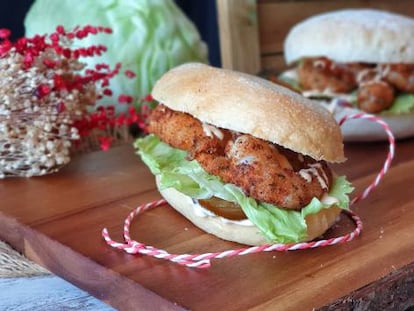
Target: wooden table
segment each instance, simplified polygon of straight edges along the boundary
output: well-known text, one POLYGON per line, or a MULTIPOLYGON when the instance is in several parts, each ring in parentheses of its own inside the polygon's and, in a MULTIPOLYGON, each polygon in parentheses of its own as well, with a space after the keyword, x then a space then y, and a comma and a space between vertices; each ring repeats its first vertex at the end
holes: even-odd
MULTIPOLYGON (((204 270, 186 268, 167 261, 139 255, 131 255, 109 248, 100 236, 102 228, 107 227, 113 238, 121 242, 123 220, 131 210, 142 203, 161 198, 154 187, 154 178, 129 146, 118 147, 106 152, 96 152, 75 159, 58 173, 48 176, 26 179, 9 179, 0 181, 0 237, 46 268, 120 310, 300 310, 325 309, 382 310, 388 308, 403 309, 414 304, 414 140, 406 140, 398 143, 396 157, 392 167, 382 183, 368 198, 352 207, 364 220, 364 232, 355 240, 345 244, 302 251, 264 253, 214 260, 211 268, 204 270)), ((174 253, 208 252, 240 247, 236 244, 219 240, 198 230, 167 205, 146 212, 133 223, 132 234, 136 239, 174 253)), ((370 183, 382 164, 386 153, 386 144, 382 143, 346 145, 346 154, 349 159, 345 164, 335 166, 336 172, 347 175, 359 191, 370 183)), ((333 236, 352 229, 351 223, 344 215, 338 224, 327 235, 333 236)))

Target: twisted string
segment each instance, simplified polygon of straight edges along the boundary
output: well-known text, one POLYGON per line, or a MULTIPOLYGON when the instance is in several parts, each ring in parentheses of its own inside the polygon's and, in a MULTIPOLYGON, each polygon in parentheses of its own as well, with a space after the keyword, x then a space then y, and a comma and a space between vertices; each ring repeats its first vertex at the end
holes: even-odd
POLYGON ((334 245, 351 241, 361 233, 363 226, 361 219, 356 214, 349 210, 344 211, 354 222, 356 226, 353 231, 342 236, 333 238, 309 242, 294 243, 286 244, 281 243, 273 244, 265 244, 258 246, 247 247, 211 253, 193 254, 173 254, 169 253, 165 250, 150 246, 143 243, 132 240, 129 233, 130 225, 132 219, 139 214, 151 208, 166 204, 166 200, 160 200, 141 205, 131 212, 125 222, 124 227, 124 235, 125 243, 120 243, 112 240, 106 228, 102 230, 102 235, 107 244, 114 248, 122 250, 130 254, 140 254, 171 261, 188 267, 203 268, 207 268, 211 266, 211 260, 263 252, 277 251, 282 252, 296 250, 301 250, 334 245))
MULTIPOLYGON (((198 268, 207 268, 211 266, 211 260, 251 254, 255 253, 275 251, 283 252, 288 251, 309 249, 340 244, 350 241, 359 236, 363 228, 362 222, 359 216, 349 210, 343 210, 355 223, 355 228, 353 231, 341 236, 327 239, 306 242, 283 244, 284 243, 266 244, 258 246, 247 247, 216 252, 211 253, 193 254, 172 254, 164 250, 131 239, 130 232, 130 227, 131 223, 136 216, 150 209, 167 204, 166 200, 162 199, 160 200, 146 203, 139 206, 131 212, 125 220, 123 229, 124 243, 120 243, 113 240, 110 236, 106 227, 102 231, 102 236, 108 245, 116 249, 122 250, 130 254, 140 254, 170 261, 187 267, 198 268)), ((380 124, 387 134, 389 143, 389 150, 386 159, 382 168, 372 183, 367 188, 352 199, 351 205, 367 197, 380 182, 390 167, 395 151, 395 139, 388 125, 383 121, 375 116, 363 113, 358 113, 344 117, 338 122, 341 125, 348 120, 355 119, 365 119, 380 124)))
POLYGON ((358 113, 344 116, 339 122, 339 125, 341 125, 348 120, 357 119, 365 119, 374 122, 378 124, 383 128, 386 133, 388 137, 389 146, 387 156, 382 168, 376 176, 374 180, 365 190, 358 194, 352 199, 351 204, 352 205, 365 198, 377 187, 382 179, 389 169, 395 154, 395 139, 393 134, 387 123, 381 119, 373 115, 364 113, 358 113))

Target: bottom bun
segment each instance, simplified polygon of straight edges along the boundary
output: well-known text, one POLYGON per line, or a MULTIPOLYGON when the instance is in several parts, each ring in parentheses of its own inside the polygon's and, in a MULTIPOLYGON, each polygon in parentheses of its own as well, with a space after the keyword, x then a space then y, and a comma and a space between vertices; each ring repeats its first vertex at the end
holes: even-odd
MULTIPOLYGON (((206 232, 216 236, 222 239, 248 245, 260 245, 270 243, 262 235, 259 229, 253 224, 248 225, 239 223, 234 221, 230 221, 222 217, 214 215, 206 215, 200 216, 196 209, 197 205, 191 198, 178 191, 173 188, 169 188, 164 190, 160 190, 161 194, 170 205, 189 220, 196 226, 206 232)), ((328 209, 323 209, 318 213, 306 216, 306 221, 308 228, 307 237, 304 241, 312 240, 320 236, 336 222, 342 210, 336 206, 328 209)), ((158 187, 158 179, 157 184, 158 187)))
MULTIPOLYGON (((387 140, 388 136, 384 130, 380 125, 369 120, 362 119, 348 120, 340 127, 343 135, 344 141, 353 142, 383 141, 387 140)), ((414 136, 414 114, 405 114, 403 115, 376 115, 382 120, 386 122, 389 126, 396 139, 402 139, 414 136)), ((361 110, 347 107, 337 107, 334 114, 335 119, 338 121, 345 116, 357 113, 361 113, 361 110)))

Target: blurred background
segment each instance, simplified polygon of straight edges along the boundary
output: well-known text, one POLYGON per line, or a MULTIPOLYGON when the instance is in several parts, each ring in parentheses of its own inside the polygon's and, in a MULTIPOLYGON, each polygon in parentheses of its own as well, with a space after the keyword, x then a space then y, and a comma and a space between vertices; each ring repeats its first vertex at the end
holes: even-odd
MULTIPOLYGON (((200 33, 203 40, 208 46, 209 54, 209 61, 212 65, 219 66, 221 65, 219 43, 216 7, 216 0, 205 0, 201 1, 185 0, 175 0, 175 2, 195 25, 200 33)), ((0 16, 0 28, 7 28, 13 31, 13 40, 24 35, 24 27, 23 22, 27 12, 34 1, 35 0, 0 0, 1 5, 0 16)))
MULTIPOLYGON (((376 8, 410 16, 414 16, 414 8, 412 0, 389 1, 385 0, 337 0, 333 1, 321 0, 249 0, 227 1, 206 0, 202 1, 184 0, 174 0, 176 4, 194 24, 199 32, 202 39, 208 46, 208 60, 210 64, 247 72, 255 74, 265 71, 280 72, 286 68, 283 53, 283 42, 289 30, 297 23, 312 15, 324 12, 347 8, 376 8)), ((34 0, 0 0, 2 7, 0 11, 0 27, 10 28, 13 32, 14 38, 24 35, 23 20, 34 0)))

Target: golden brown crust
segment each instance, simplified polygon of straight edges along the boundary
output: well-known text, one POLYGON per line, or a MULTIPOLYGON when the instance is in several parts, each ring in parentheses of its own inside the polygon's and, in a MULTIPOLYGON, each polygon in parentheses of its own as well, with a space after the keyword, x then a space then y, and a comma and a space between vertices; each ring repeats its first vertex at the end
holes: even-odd
POLYGON ((152 110, 148 120, 147 131, 157 136, 164 142, 175 148, 187 151, 187 160, 196 160, 206 172, 219 177, 225 183, 231 183, 241 188, 245 194, 261 202, 273 204, 282 208, 299 210, 306 205, 315 197, 320 198, 329 190, 332 179, 332 173, 325 161, 317 161, 307 156, 300 155, 294 152, 248 134, 242 134, 209 125, 206 133, 204 127, 200 121, 189 114, 172 110, 161 103, 152 110))
MULTIPOLYGON (((220 216, 212 217, 211 216, 201 217, 195 213, 194 204, 191 198, 183 194, 172 188, 159 191, 162 195, 172 207, 189 220, 196 226, 208 233, 216 236, 222 239, 248 245, 260 245, 269 243, 261 234, 259 230, 256 226, 244 226, 223 221, 220 216)), ((305 241, 310 241, 320 236, 336 222, 342 209, 333 207, 335 208, 324 209, 319 213, 307 216, 306 221, 308 228, 308 235, 305 241)))
POLYGON ((334 93, 349 93, 357 87, 357 82, 352 68, 345 65, 332 62, 331 60, 324 57, 319 58, 304 58, 298 66, 297 72, 299 84, 303 90, 317 90, 321 92, 328 90, 334 93))
POLYGON ((338 125, 332 116, 327 110, 315 103, 287 89, 261 78, 229 70, 220 69, 197 63, 188 63, 175 68, 166 73, 155 85, 152 94, 155 99, 173 110, 189 113, 201 121, 223 128, 243 133, 247 133, 311 157, 317 160, 325 160, 331 162, 341 162, 345 160, 341 133, 338 125))

